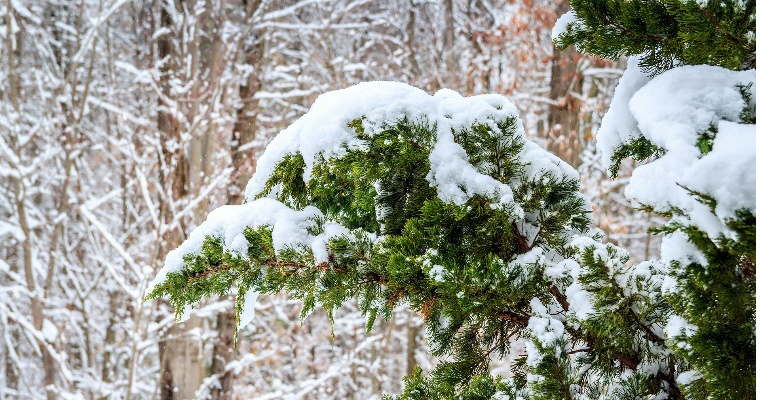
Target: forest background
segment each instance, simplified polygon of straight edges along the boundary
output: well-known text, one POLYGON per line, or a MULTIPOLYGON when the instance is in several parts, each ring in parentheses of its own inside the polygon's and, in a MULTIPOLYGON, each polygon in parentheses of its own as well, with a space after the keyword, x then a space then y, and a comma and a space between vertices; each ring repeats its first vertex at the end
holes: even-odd
MULTIPOLYGON (((545 0, 298 0, 76 0, 2 0, 0 7, 0 359, 0 399, 317 399, 374 398, 401 391, 402 378, 417 364, 429 370, 436 362, 427 352, 420 318, 402 309, 367 335, 357 306, 349 304, 336 314, 333 341, 328 320, 320 311, 300 324, 300 305, 283 295, 260 298, 256 319, 241 332, 236 349, 233 344, 235 321, 232 298, 212 300, 197 308, 185 323, 174 324, 174 312, 166 301, 143 302, 144 291, 169 252, 218 205, 242 203, 242 189, 255 168, 256 157, 277 133, 307 111, 318 94, 369 80, 400 80, 432 93, 446 87, 466 95, 500 92, 516 104, 529 136, 581 171, 582 190, 594 206, 594 226, 602 228, 610 241, 631 251, 633 262, 656 257, 659 246, 647 231, 657 218, 632 209, 622 193, 631 165, 624 166, 615 182, 609 179, 592 140, 625 64, 584 57, 571 50, 557 51, 551 41, 551 26, 569 8, 565 1, 545 0)), ((492 373, 510 376, 508 359, 493 362, 492 373)), ((523 351, 519 343, 512 348, 515 355, 523 351)))

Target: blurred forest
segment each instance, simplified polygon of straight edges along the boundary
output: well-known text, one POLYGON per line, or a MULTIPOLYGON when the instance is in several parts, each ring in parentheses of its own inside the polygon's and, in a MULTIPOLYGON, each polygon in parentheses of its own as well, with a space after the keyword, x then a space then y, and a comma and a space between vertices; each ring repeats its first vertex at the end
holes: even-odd
MULTIPOLYGON (((501 92, 517 105, 530 136, 580 170, 584 192, 594 206, 594 222, 611 241, 629 249, 635 261, 654 257, 658 245, 646 230, 653 223, 648 215, 631 209, 622 192, 626 171, 615 182, 608 179, 592 140, 625 64, 582 57, 572 50, 556 51, 549 38, 553 24, 569 7, 559 0, 0 0, 0 343, 0 399, 367 399, 401 391, 402 378, 416 363, 428 368, 437 362, 427 354, 420 318, 403 308, 368 334, 355 305, 339 310, 333 329, 321 311, 300 323, 300 306, 285 296, 261 297, 255 320, 242 331, 236 348, 233 343, 235 320, 231 298, 207 302, 181 324, 175 324, 173 309, 164 301, 143 302, 144 290, 167 255, 216 206, 243 202, 242 192, 255 167, 256 158, 273 136, 304 113, 320 93, 369 80, 404 81, 432 93, 446 87, 466 95, 501 92)), ((509 360, 494 360, 493 371, 509 376, 509 360)), ((515 355, 523 350, 518 342, 512 350, 515 355)))

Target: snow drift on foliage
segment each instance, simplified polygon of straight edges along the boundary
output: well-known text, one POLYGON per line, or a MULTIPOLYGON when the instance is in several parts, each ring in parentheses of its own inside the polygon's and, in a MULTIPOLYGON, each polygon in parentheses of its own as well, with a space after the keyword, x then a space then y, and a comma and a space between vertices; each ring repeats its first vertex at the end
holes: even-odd
POLYGON ((575 11, 571 10, 558 18, 552 30, 551 35, 552 40, 556 41, 559 37, 561 35, 567 32, 572 28, 580 29, 584 28, 583 23, 577 17, 575 11))
POLYGON ((221 239, 225 252, 238 254, 244 257, 247 253, 248 243, 243 234, 246 227, 271 226, 274 250, 303 245, 311 247, 317 262, 327 261, 326 243, 329 239, 349 232, 339 224, 327 222, 324 227, 324 233, 316 236, 308 232, 308 228, 312 225, 314 218, 323 217, 319 209, 310 206, 300 211, 291 209, 277 200, 265 198, 241 205, 229 205, 220 207, 210 213, 206 221, 196 228, 182 244, 167 255, 164 265, 157 275, 147 292, 151 292, 155 286, 163 282, 169 273, 181 271, 184 265, 183 257, 188 254, 199 254, 206 237, 215 237, 221 239))
MULTIPOLYGON (((315 237, 307 231, 315 218, 324 216, 316 207, 307 207, 303 210, 293 210, 273 198, 256 199, 281 160, 289 154, 300 153, 306 165, 303 179, 308 182, 315 163, 322 158, 340 157, 352 149, 361 149, 364 144, 349 123, 361 117, 364 134, 372 135, 403 118, 436 127, 436 140, 429 155, 430 171, 426 178, 437 191, 440 200, 461 205, 475 195, 486 195, 499 204, 514 206, 516 217, 523 218, 522 211, 514 201, 511 187, 481 172, 471 164, 465 151, 454 139, 454 132, 470 127, 476 123, 489 125, 494 132, 499 132, 497 123, 513 117, 516 122, 516 134, 526 140, 519 157, 525 164, 525 178, 538 179, 547 173, 559 178, 579 179, 577 173, 572 167, 525 138, 523 128, 514 105, 501 95, 481 95, 466 98, 448 89, 442 89, 432 96, 419 89, 397 82, 368 82, 320 95, 308 112, 276 137, 258 160, 256 170, 246 189, 247 204, 221 207, 210 214, 205 222, 196 228, 182 245, 168 254, 164 266, 148 289, 149 293, 171 273, 181 271, 184 266, 183 256, 200 253, 204 241, 208 236, 220 239, 226 252, 245 256, 248 244, 242 232, 248 227, 270 226, 276 251, 288 246, 306 246, 311 249, 317 262, 327 260, 327 243, 330 238, 348 233, 347 229, 337 223, 329 222, 324 225, 324 233, 315 237)), ((245 297, 241 324, 251 321, 257 292, 248 292, 245 297)))
POLYGON ((743 208, 756 211, 756 173, 755 169, 756 147, 755 125, 740 124, 740 116, 746 105, 739 86, 751 87, 752 98, 748 107, 755 108, 755 71, 733 71, 713 66, 685 66, 672 69, 650 79, 637 67, 638 59, 632 57, 616 91, 615 97, 598 133, 598 146, 607 165, 611 165, 611 157, 619 146, 641 135, 665 151, 665 155, 636 169, 625 192, 627 197, 642 204, 653 206, 656 211, 667 211, 672 207, 678 207, 690 216, 690 221, 713 237, 723 234, 730 234, 722 223, 743 208), (717 128, 711 151, 704 156, 697 145, 700 135, 717 128), (716 218, 707 206, 697 201, 686 189, 709 195, 717 201, 716 218))
MULTIPOLYGON (((278 163, 288 154, 301 153, 305 162, 304 180, 308 182, 312 169, 320 154, 326 159, 341 156, 348 149, 360 149, 362 142, 348 123, 360 117, 366 134, 380 131, 387 125, 405 117, 413 121, 430 124, 437 127, 437 141, 430 155, 430 172, 427 178, 436 189, 440 198, 460 205, 476 194, 492 196, 502 204, 512 203, 514 194, 509 186, 481 173, 470 163, 463 148, 455 142, 453 132, 470 126, 475 122, 489 124, 497 132, 496 122, 511 117, 517 117, 517 108, 503 96, 494 94, 464 97, 449 89, 442 89, 432 96, 417 88, 398 82, 365 82, 340 90, 326 93, 319 96, 308 113, 280 133, 269 145, 257 162, 257 168, 246 189, 246 199, 250 201, 259 195, 278 163)), ((558 176, 567 176, 577 179, 577 172, 561 160, 528 141, 520 157, 531 164, 525 169, 529 177, 537 177, 543 170, 558 176)), ((523 124, 517 119, 517 135, 524 136, 523 124)))
POLYGON ((627 67, 619 81, 608 110, 602 119, 602 123, 596 135, 596 141, 597 149, 602 153, 602 161, 605 167, 609 168, 612 164, 611 158, 617 148, 630 140, 641 136, 636 119, 632 114, 629 107, 629 103, 634 94, 651 79, 638 67, 639 57, 631 57, 628 61, 627 67))

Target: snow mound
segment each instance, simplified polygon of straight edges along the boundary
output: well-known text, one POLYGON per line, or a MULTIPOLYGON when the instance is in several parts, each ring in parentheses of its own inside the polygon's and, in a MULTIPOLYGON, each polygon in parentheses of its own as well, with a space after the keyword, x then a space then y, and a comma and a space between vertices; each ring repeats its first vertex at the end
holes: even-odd
POLYGON ((606 169, 612 165, 611 158, 617 148, 630 140, 641 136, 637 122, 629 107, 629 103, 634 94, 651 80, 638 66, 639 57, 631 57, 628 61, 627 67, 619 81, 608 110, 602 119, 602 123, 596 135, 597 149, 602 153, 602 161, 606 169))

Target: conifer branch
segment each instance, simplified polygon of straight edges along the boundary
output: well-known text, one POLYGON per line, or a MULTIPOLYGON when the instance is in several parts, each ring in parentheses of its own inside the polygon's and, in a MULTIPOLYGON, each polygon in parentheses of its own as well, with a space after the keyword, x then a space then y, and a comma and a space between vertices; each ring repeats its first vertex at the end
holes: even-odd
POLYGON ((524 328, 528 326, 528 322, 531 316, 522 314, 509 310, 505 310, 495 315, 497 318, 511 322, 516 324, 524 328))
POLYGON ((532 249, 528 244, 526 239, 522 235, 519 230, 516 223, 512 221, 511 226, 514 235, 517 240, 520 252, 521 255, 528 252, 532 249))
POLYGON ((224 265, 212 266, 211 268, 204 271, 196 275, 191 276, 187 278, 187 283, 185 287, 189 284, 193 282, 203 278, 209 275, 220 271, 227 270, 233 268, 229 265, 223 264, 224 265))
POLYGON ((739 263, 743 276, 749 281, 754 281, 756 274, 756 264, 751 259, 747 257, 743 257, 739 263))
POLYGON ((643 37, 657 41, 662 42, 667 41, 667 38, 656 36, 645 32, 643 35, 639 32, 632 31, 613 21, 608 18, 604 15, 600 13, 600 17, 605 24, 610 25, 618 29, 627 35, 639 37, 643 37))
POLYGON ((562 374, 562 370, 558 360, 555 356, 553 361, 556 373, 556 378, 558 383, 559 383, 563 393, 565 400, 573 400, 572 394, 570 392, 569 388, 564 380, 564 375, 562 374))
POLYGON ((549 284, 549 291, 554 297, 558 302, 564 311, 567 312, 569 309, 569 303, 566 295, 561 292, 554 284, 549 284))
POLYGON ((740 45, 740 46, 744 46, 745 44, 737 38, 728 32, 727 32, 721 27, 714 14, 705 8, 700 8, 701 12, 708 18, 716 29, 734 42, 740 45))

